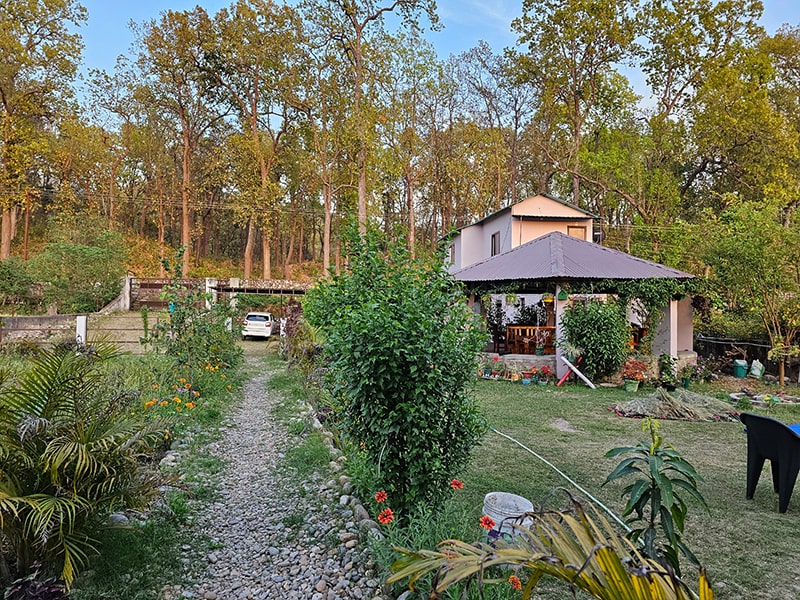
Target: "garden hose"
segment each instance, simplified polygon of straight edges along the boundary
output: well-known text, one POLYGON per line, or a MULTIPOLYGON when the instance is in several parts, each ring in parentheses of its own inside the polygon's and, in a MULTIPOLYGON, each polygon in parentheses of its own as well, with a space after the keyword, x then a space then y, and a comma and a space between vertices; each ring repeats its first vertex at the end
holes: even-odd
POLYGON ((493 427, 489 426, 490 430, 514 443, 544 463, 555 471, 564 478, 567 482, 573 486, 603 510, 629 533, 633 530, 623 521, 617 515, 585 489, 574 481, 566 474, 549 461, 521 443, 517 440, 497 430, 493 427))

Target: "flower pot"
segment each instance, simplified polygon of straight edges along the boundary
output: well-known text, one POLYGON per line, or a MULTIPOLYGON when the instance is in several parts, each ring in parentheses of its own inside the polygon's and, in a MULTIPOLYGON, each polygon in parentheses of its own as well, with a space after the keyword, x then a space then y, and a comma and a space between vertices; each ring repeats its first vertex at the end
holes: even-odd
POLYGON ((530 385, 531 383, 531 379, 527 378, 524 378, 521 380, 523 385, 530 385))
POLYGON ((543 356, 544 354, 544 346, 537 346, 536 349, 536 355, 543 356))
POLYGON ((689 377, 686 377, 682 378, 682 385, 684 389, 689 389, 690 383, 690 379, 689 377))
POLYGON ((624 382, 624 387, 625 391, 629 392, 633 392, 637 391, 640 383, 638 380, 630 380, 626 379, 624 382))

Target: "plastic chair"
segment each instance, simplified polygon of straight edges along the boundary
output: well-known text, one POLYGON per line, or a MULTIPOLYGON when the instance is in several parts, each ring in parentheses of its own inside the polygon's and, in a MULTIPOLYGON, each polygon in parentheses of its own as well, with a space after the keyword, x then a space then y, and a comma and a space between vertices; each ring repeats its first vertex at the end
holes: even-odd
POLYGON ((740 418, 746 429, 748 443, 747 450, 747 478, 746 499, 752 499, 766 459, 770 459, 774 491, 779 494, 779 513, 786 512, 800 468, 800 432, 773 418, 749 413, 741 413, 740 418))

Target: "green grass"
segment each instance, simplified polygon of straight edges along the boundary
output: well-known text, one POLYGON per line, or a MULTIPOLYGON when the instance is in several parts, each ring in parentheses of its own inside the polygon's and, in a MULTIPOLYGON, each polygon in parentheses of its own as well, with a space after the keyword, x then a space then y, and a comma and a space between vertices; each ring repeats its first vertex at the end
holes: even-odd
POLYGON ((317 433, 312 433, 303 439, 301 443, 288 449, 285 456, 285 465, 294 470, 298 477, 303 478, 311 473, 323 469, 330 461, 330 452, 327 446, 323 442, 322 434, 317 433))
POLYGON ((105 600, 121 598, 128 600, 156 600, 160 598, 163 585, 179 583, 183 577, 182 556, 177 549, 188 540, 182 539, 179 525, 172 518, 152 516, 128 529, 115 528, 102 531, 99 540, 102 553, 93 559, 91 566, 77 581, 76 587, 70 592, 70 598, 77 600, 105 600))
MULTIPOLYGON (((773 493, 768 465, 762 476, 753 501, 745 500, 746 438, 739 422, 705 422, 661 421, 661 431, 666 443, 673 445, 705 477, 699 486, 710 510, 691 504, 683 538, 709 572, 719 600, 750 599, 800 598, 800 556, 797 541, 800 506, 800 492, 796 493, 786 514, 777 513, 777 495, 773 493)), ((642 420, 621 418, 608 408, 632 396, 620 389, 590 390, 584 387, 524 386, 502 381, 479 381, 475 392, 490 425, 541 455, 620 516, 624 507, 623 482, 600 487, 619 459, 605 459, 605 451, 649 438, 641 430, 642 420), (575 431, 563 431, 563 422, 575 431)), ((536 505, 545 500, 555 487, 575 488, 549 466, 506 439, 489 430, 473 454, 473 459, 464 477, 465 489, 455 493, 448 511, 466 516, 473 524, 480 517, 484 494, 493 491, 507 491, 526 497, 536 505)), ((785 422, 800 422, 800 407, 775 406, 769 414, 785 422)), ((568 597, 568 591, 554 583, 535 597, 554 600, 568 597)), ((472 539, 478 539, 481 533, 475 526, 472 539)))

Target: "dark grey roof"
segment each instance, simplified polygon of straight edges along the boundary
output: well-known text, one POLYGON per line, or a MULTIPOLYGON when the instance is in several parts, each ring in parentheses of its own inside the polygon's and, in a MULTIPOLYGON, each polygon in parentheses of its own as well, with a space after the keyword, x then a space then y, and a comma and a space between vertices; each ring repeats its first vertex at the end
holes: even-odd
POLYGON ((600 279, 641 279, 658 278, 691 279, 692 275, 660 264, 635 257, 622 252, 558 232, 552 232, 517 247, 507 252, 469 266, 454 273, 455 279, 466 282, 512 281, 527 280, 549 280, 554 281, 600 279))

